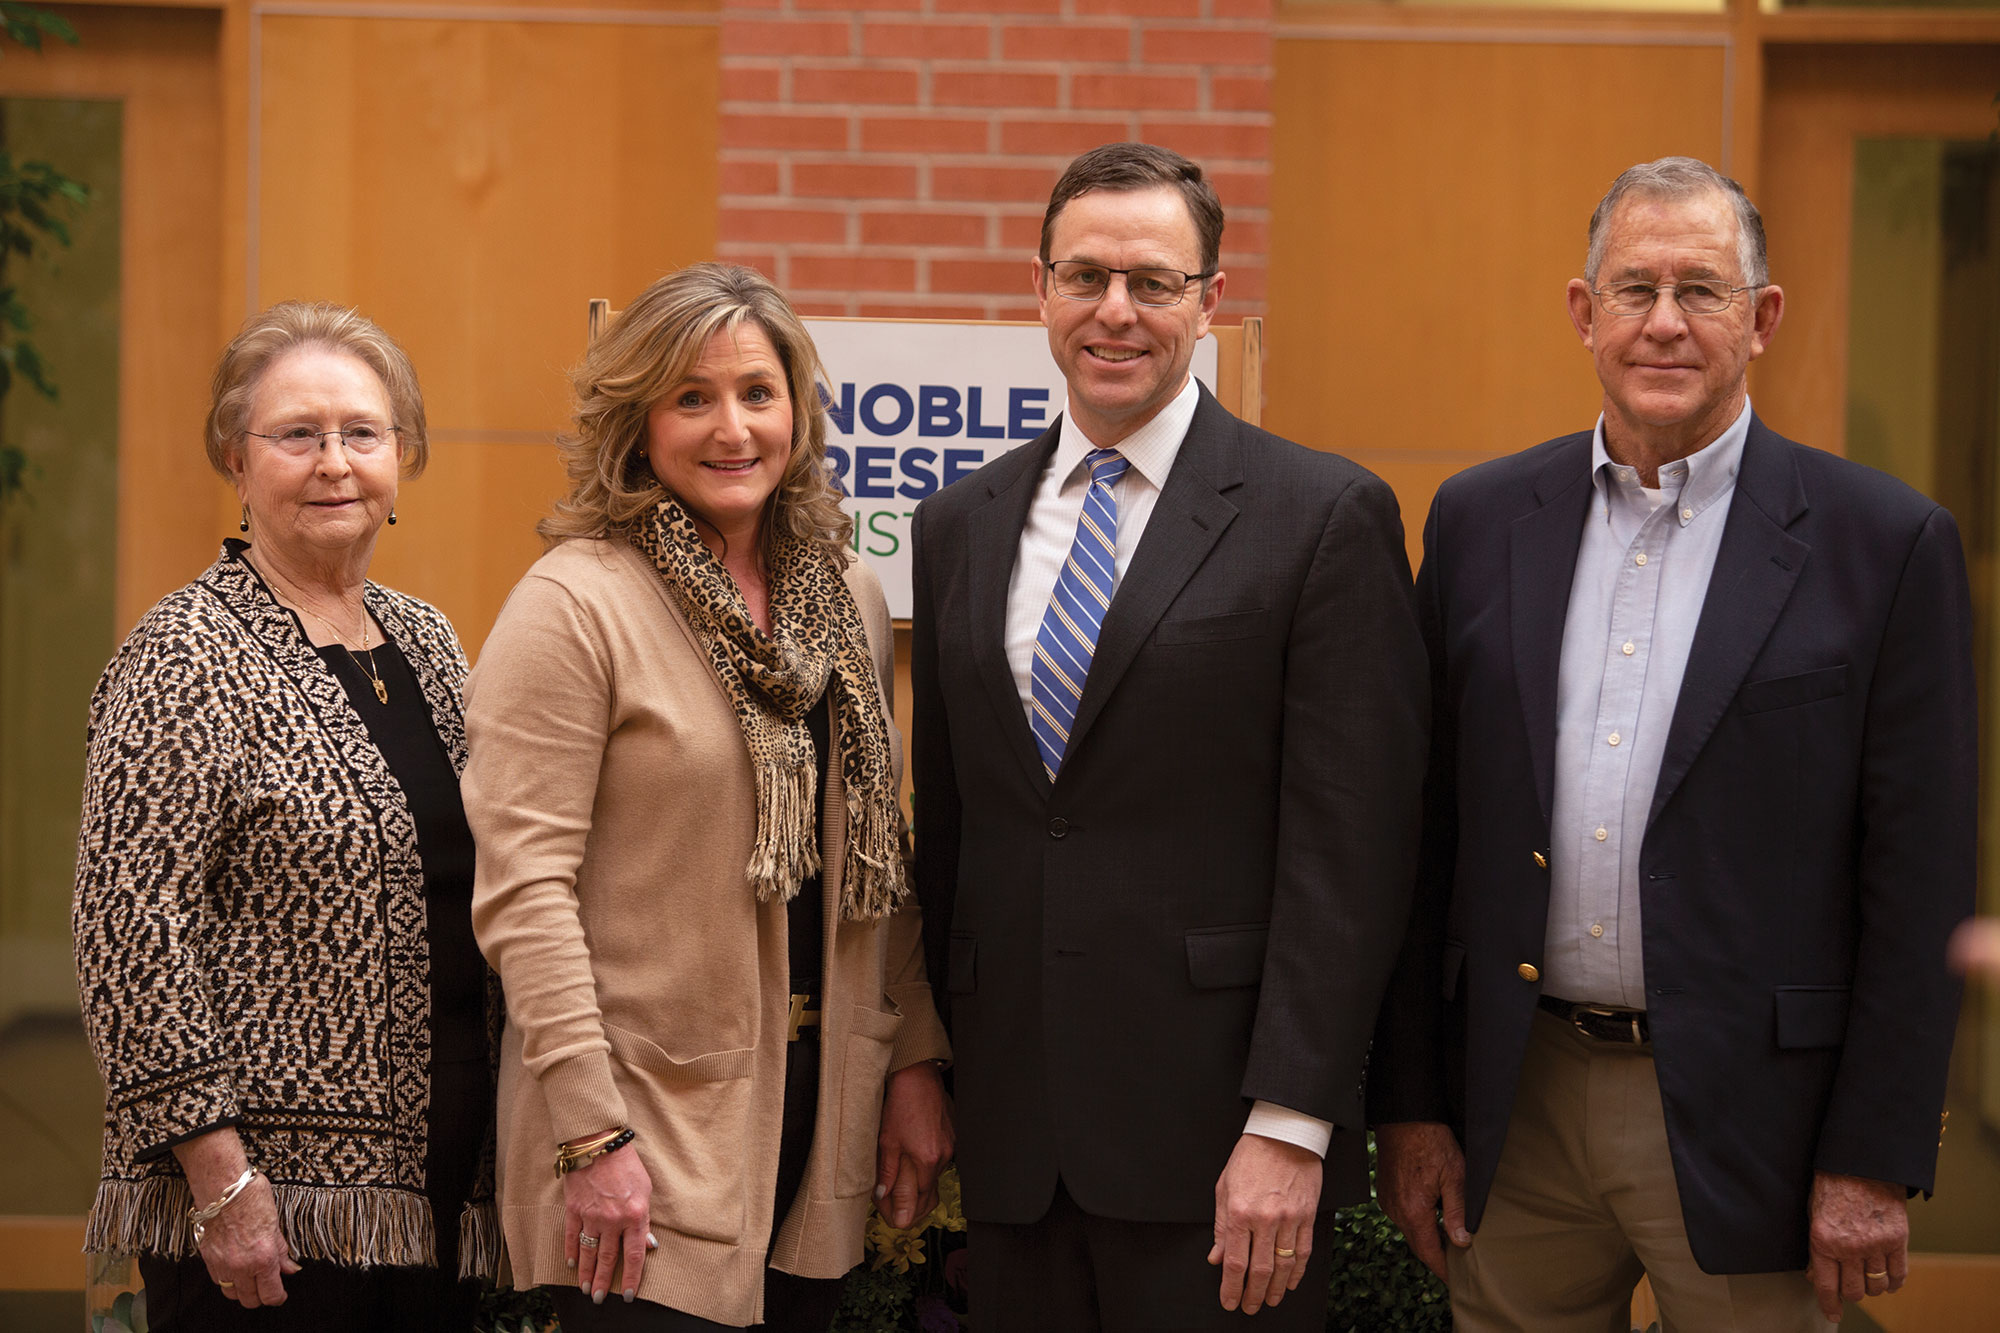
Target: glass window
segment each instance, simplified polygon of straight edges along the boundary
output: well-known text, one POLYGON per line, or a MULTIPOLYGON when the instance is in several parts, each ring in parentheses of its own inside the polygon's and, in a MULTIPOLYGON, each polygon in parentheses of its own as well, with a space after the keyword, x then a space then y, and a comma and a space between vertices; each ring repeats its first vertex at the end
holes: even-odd
MULTIPOLYGON (((119 221, 121 106, 104 100, 0 99, 0 143, 17 166, 42 161, 93 189, 93 201, 69 217, 72 245, 51 245, 46 256, 8 255, 0 286, 12 285, 33 323, 25 333, 8 330, 7 342, 31 341, 59 395, 49 399, 18 368, 0 402, 0 441, 21 451, 21 489, 0 507, 0 1141, 10 1145, 0 1180, 0 1227, 23 1215, 81 1221, 95 1194, 104 1093, 84 1038, 72 965, 69 920, 88 697, 113 648, 117 518, 119 221)), ((58 1299, 72 1322, 81 1322, 85 1263, 79 1253, 72 1270, 47 1274, 65 1293, 0 1290, 0 1327, 43 1327, 40 1316, 58 1299)), ((21 1286, 35 1277, 11 1271, 3 1285, 21 1286)))

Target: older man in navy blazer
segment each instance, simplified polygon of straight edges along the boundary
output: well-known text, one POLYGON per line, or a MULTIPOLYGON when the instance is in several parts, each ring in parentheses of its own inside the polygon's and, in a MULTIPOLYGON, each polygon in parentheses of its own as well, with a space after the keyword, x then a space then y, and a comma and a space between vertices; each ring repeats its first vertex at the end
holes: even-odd
POLYGON ((1958 991, 1941 967, 1947 936, 1974 900, 1976 737, 1967 583, 1958 532, 1948 512, 1890 477, 1778 437, 1750 411, 1745 371, 1779 327, 1784 293, 1768 280, 1761 219, 1738 185, 1685 157, 1632 168, 1592 217, 1586 278, 1569 283, 1569 312, 1605 389, 1598 427, 1462 473, 1442 486, 1428 520, 1418 594, 1434 677, 1433 743, 1417 913, 1373 1046, 1368 1114, 1377 1127, 1383 1205, 1427 1263, 1448 1276, 1459 1329, 1620 1330, 1639 1273, 1648 1273, 1669 1330, 1822 1329, 1846 1300, 1897 1289, 1906 1271, 1907 1194, 1931 1188, 1958 991))

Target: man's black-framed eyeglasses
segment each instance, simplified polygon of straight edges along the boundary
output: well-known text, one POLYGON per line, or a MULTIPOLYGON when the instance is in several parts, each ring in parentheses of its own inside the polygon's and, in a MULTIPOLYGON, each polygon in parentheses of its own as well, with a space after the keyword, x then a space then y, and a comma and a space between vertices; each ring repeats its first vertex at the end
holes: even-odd
POLYGON ((1102 299, 1110 287, 1112 274, 1124 276, 1129 297, 1138 304, 1157 307, 1168 307, 1180 303, 1190 286, 1216 276, 1216 271, 1189 273, 1163 268, 1120 269, 1082 261, 1052 261, 1048 266, 1052 285, 1057 294, 1069 300, 1091 302, 1102 299))

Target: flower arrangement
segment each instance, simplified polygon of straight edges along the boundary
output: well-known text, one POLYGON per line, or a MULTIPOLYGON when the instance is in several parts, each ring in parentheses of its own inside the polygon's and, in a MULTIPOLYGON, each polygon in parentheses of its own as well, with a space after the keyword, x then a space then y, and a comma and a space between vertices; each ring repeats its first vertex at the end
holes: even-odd
POLYGON ((865 1236, 866 1261, 851 1273, 831 1333, 958 1333, 970 1327, 965 1314, 965 1225, 957 1169, 948 1165, 938 1179, 938 1202, 930 1212, 907 1228, 895 1228, 877 1210, 871 1213, 865 1236))

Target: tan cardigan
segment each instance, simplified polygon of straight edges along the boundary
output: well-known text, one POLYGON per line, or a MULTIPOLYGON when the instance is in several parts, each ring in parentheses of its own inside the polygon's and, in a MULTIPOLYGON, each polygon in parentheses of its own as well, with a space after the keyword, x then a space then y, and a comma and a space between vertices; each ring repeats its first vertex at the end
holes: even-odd
MULTIPOLYGON (((639 1296, 728 1325, 759 1322, 780 1135, 790 987, 785 906, 756 903, 745 874, 755 830, 752 770, 736 717, 693 635, 649 561, 620 541, 569 540, 541 558, 509 597, 468 685, 465 805, 479 848, 473 919, 481 947, 504 982, 507 1012, 499 1090, 499 1189, 507 1274, 516 1286, 574 1282, 563 1256, 563 1192, 551 1168, 558 1142, 628 1123, 653 1184, 651 1223, 661 1245, 645 1265, 639 1296)), ((780 1228, 770 1266, 808 1277, 837 1277, 859 1261, 874 1179, 877 1129, 886 1073, 948 1052, 924 976, 915 900, 888 921, 861 925, 837 919, 845 837, 837 738, 831 747, 820 837, 827 927, 819 1114, 803 1192, 780 1228)), ((879 583, 858 561, 847 570, 883 683, 893 680, 891 631, 879 583)), ((903 756, 892 725, 898 779, 903 756)))

